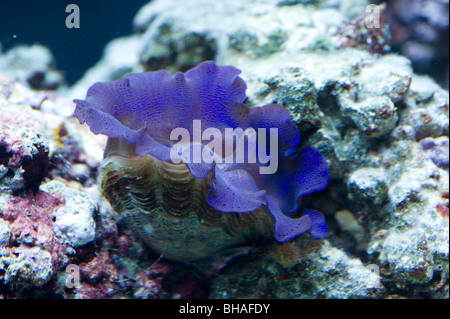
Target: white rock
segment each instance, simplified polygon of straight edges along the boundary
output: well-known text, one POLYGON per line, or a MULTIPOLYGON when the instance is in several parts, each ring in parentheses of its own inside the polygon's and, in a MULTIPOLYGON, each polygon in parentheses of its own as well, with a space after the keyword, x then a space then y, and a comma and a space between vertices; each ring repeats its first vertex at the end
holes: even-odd
POLYGON ((9 242, 11 234, 11 232, 8 226, 7 222, 6 222, 2 219, 0 219, 0 247, 6 246, 9 242))
POLYGON ((84 245, 95 239, 95 222, 93 217, 96 210, 96 204, 84 193, 72 188, 68 187, 61 182, 57 181, 52 181, 41 186, 40 190, 53 194, 57 193, 63 197, 65 201, 65 205, 56 210, 54 214, 55 219, 54 228, 55 233, 63 242, 75 247, 84 245))

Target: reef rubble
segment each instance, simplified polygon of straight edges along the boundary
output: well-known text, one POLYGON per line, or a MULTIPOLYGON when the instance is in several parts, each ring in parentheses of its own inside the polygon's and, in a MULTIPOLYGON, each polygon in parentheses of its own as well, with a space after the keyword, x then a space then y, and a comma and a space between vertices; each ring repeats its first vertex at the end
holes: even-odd
MULTIPOLYGON (((369 43, 344 45, 342 39, 351 24, 361 23, 368 2, 363 0, 317 1, 256 0, 227 2, 198 0, 153 0, 140 10, 134 20, 135 34, 113 40, 105 49, 103 58, 73 87, 50 91, 11 79, 15 71, 0 72, 0 288, 0 298, 48 296, 70 298, 186 298, 193 297, 216 298, 449 298, 449 155, 449 94, 429 77, 415 73, 408 58, 384 50, 375 52, 369 43), (237 257, 215 261, 212 265, 186 266, 153 253, 120 223, 120 218, 98 191, 97 172, 107 138, 92 133, 74 119, 72 98, 83 98, 93 82, 115 80, 131 73, 164 69, 170 72, 184 71, 205 60, 212 60, 221 65, 232 65, 240 70, 248 86, 246 104, 252 107, 277 102, 289 111, 302 136, 302 146, 314 146, 328 161, 331 180, 327 189, 303 198, 300 206, 319 210, 324 213, 328 226, 327 238, 318 240, 303 236, 286 243, 271 242, 243 249, 237 257), (65 270, 70 263, 80 268, 80 284, 68 289, 65 270)), ((374 34, 380 42, 387 40, 384 32, 374 34)))

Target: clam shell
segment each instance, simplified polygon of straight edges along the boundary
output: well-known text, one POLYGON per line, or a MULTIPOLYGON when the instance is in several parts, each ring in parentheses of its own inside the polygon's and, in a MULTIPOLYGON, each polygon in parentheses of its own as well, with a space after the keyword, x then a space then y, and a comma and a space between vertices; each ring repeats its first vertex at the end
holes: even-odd
POLYGON ((148 155, 144 157, 107 156, 100 167, 100 183, 103 194, 121 216, 123 222, 130 228, 152 249, 165 257, 181 261, 193 261, 223 255, 235 248, 273 236, 273 220, 265 206, 253 212, 245 213, 221 213, 210 207, 206 199, 208 193, 210 189, 210 178, 202 179, 196 179, 184 164, 174 164, 160 161, 148 155))

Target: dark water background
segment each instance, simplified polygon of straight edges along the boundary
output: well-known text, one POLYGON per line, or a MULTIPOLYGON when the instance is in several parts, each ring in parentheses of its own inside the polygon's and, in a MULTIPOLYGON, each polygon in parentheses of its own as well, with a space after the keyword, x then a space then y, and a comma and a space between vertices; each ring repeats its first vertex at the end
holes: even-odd
POLYGON ((56 60, 56 68, 65 72, 67 82, 72 85, 83 73, 100 59, 105 45, 111 40, 119 36, 124 36, 133 32, 132 21, 137 11, 149 0, 115 0, 109 1, 103 0, 0 0, 0 41, 4 51, 18 44, 29 44, 40 43, 50 48, 56 60), (66 6, 71 3, 77 4, 80 9, 80 28, 68 29, 65 24, 66 17, 70 14, 65 12, 66 6))
MULTIPOLYGON (((27 44, 40 43, 50 48, 56 60, 56 68, 65 72, 65 77, 68 84, 72 84, 83 75, 85 71, 100 59, 105 45, 114 38, 127 35, 133 32, 132 20, 139 9, 150 0, 0 0, 0 41, 4 51, 18 44, 27 44), (80 9, 80 16, 81 24, 79 29, 68 29, 65 25, 66 17, 70 14, 65 12, 66 6, 71 3, 77 4, 80 9)), ((449 54, 448 45, 448 4, 443 0, 387 0, 389 11, 389 20, 393 37, 392 50, 405 55, 413 61, 413 67, 417 73, 430 75, 443 87, 448 88, 448 58, 449 54), (415 49, 409 51, 405 50, 407 43, 415 43, 415 49), (442 15, 445 19, 446 14, 447 23, 442 23, 442 15), (420 10, 426 6, 429 10, 420 10)), ((381 3, 383 0, 374 0, 370 3, 381 3)))

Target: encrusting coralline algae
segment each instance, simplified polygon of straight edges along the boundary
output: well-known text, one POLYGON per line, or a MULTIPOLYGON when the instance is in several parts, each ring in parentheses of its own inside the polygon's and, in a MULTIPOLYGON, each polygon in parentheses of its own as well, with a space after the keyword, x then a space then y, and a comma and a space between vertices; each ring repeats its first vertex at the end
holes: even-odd
MULTIPOLYGON (((49 94, 42 100, 42 92, 32 91, 11 80, 0 77, 0 189, 0 285, 7 287, 13 284, 31 289, 37 295, 52 284, 54 295, 69 298, 94 298, 124 296, 139 298, 177 297, 244 298, 448 298, 448 246, 449 242, 448 199, 448 93, 428 77, 414 74, 408 59, 361 43, 349 45, 342 33, 361 23, 367 2, 362 0, 318 1, 308 5, 300 1, 226 1, 210 1, 206 7, 203 0, 180 1, 154 0, 140 10, 135 19, 136 34, 112 41, 105 49, 104 57, 74 87, 49 94), (287 109, 300 132, 302 146, 313 146, 327 159, 331 179, 327 190, 304 197, 300 206, 319 210, 324 214, 329 227, 326 239, 314 240, 305 235, 284 244, 271 242, 244 251, 230 263, 224 258, 211 265, 196 265, 201 270, 194 270, 153 255, 119 221, 119 217, 99 194, 95 176, 105 141, 89 132, 70 115, 74 107, 63 95, 80 99, 94 82, 116 80, 130 73, 163 69, 173 72, 187 70, 205 60, 213 60, 219 65, 231 65, 239 69, 248 86, 246 105, 253 106, 276 103, 287 109), (25 187, 24 167, 20 157, 29 153, 17 150, 17 162, 6 160, 1 150, 13 150, 11 136, 24 145, 45 150, 40 156, 28 157, 40 164, 48 151, 48 172, 43 180, 39 192, 32 194, 39 186, 25 187), (58 216, 69 202, 56 188, 80 195, 89 234, 64 234, 58 227, 58 216), (49 203, 45 214, 38 218, 45 236, 37 236, 21 222, 21 215, 11 208, 11 202, 30 207, 32 216, 42 203, 49 203), (65 267, 71 263, 78 265, 82 274, 81 287, 64 291, 65 267), (26 121, 21 123, 6 121, 4 115, 20 109, 26 121), (20 271, 26 256, 35 256, 34 263, 28 263, 29 272, 20 271), (206 281, 207 273, 220 270, 220 274, 206 281), (94 219, 96 242, 92 235, 94 219)), ((379 32, 373 34, 382 43, 386 34, 379 32)), ((4 297, 16 296, 7 288, 4 297)))

